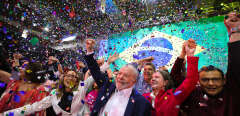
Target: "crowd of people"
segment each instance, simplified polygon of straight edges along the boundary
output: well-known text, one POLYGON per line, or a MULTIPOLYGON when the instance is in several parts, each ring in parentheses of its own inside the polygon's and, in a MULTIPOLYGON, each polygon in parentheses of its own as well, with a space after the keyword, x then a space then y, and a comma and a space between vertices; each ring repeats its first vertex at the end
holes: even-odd
POLYGON ((176 60, 170 72, 164 66, 157 69, 153 63, 154 57, 148 57, 126 65, 117 70, 112 71, 109 66, 120 57, 117 53, 110 55, 107 60, 101 59, 97 60, 94 58, 95 46, 96 43, 94 39, 87 39, 85 43, 86 51, 84 55, 85 62, 77 62, 77 69, 70 69, 63 67, 57 58, 53 56, 49 56, 46 64, 25 57, 18 53, 13 54, 13 58, 11 61, 5 58, 6 51, 1 51, 0 74, 1 87, 0 110, 0 115, 17 116, 23 115, 52 116, 145 116, 240 116, 240 92, 239 94, 240 86, 240 70, 237 68, 240 64, 240 56, 238 52, 240 51, 240 14, 231 11, 225 18, 224 23, 228 31, 229 35, 228 52, 228 69, 226 74, 220 69, 211 65, 205 66, 198 70, 198 63, 199 57, 194 56, 196 48, 196 42, 192 39, 186 40, 182 46, 182 50, 180 55, 176 60))

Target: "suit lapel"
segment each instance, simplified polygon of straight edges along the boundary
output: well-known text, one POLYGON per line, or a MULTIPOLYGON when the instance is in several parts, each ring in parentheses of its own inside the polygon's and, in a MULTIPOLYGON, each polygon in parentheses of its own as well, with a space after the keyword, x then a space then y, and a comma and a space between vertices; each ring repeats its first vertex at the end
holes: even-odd
POLYGON ((100 108, 96 111, 100 112, 101 109, 104 108, 104 107, 110 98, 111 96, 114 92, 116 88, 115 84, 113 82, 110 87, 105 91, 107 92, 102 93, 102 96, 101 96, 99 105, 101 105, 97 108, 100 108))
MULTIPOLYGON (((110 87, 109 86, 109 90, 108 88, 104 94, 107 100, 105 101, 108 101, 113 93, 115 92, 116 87, 114 83, 112 83, 110 87)), ((105 105, 107 103, 102 104, 105 105)))
POLYGON ((136 92, 135 94, 135 89, 133 89, 128 102, 124 115, 125 116, 131 116, 132 114, 133 109, 134 109, 135 102, 135 98, 136 92))

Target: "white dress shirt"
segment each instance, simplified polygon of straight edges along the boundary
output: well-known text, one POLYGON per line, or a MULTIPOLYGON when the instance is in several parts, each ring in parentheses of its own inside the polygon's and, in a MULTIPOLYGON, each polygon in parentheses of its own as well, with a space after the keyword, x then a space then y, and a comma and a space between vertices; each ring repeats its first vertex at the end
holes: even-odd
POLYGON ((116 89, 114 93, 112 94, 110 98, 106 104, 101 110, 99 114, 99 116, 124 116, 125 111, 131 94, 132 92, 133 87, 130 87, 130 88, 119 91, 116 89))

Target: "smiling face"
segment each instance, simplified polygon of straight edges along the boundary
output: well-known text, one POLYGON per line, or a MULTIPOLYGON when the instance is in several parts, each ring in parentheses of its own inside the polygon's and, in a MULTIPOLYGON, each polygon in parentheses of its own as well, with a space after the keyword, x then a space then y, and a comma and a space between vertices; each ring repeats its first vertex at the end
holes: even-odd
POLYGON ((77 80, 77 74, 73 71, 68 71, 64 76, 64 85, 66 88, 70 88, 71 89, 75 87, 77 80))
POLYGON ((161 89, 165 90, 165 86, 167 85, 168 81, 164 80, 164 79, 161 73, 160 72, 156 72, 152 75, 151 84, 153 91, 154 89, 157 90, 161 90, 161 89))
POLYGON ((144 68, 143 77, 144 75, 144 79, 147 83, 151 83, 150 82, 152 78, 152 74, 154 73, 154 69, 153 66, 149 65, 145 65, 144 68))
POLYGON ((126 66, 122 68, 121 68, 116 77, 116 86, 118 90, 120 90, 132 87, 135 83, 136 81, 136 76, 138 76, 134 74, 134 69, 130 68, 132 67, 126 66))
POLYGON ((214 71, 204 71, 200 72, 200 81, 199 79, 200 83, 201 86, 207 94, 214 96, 221 92, 223 88, 226 81, 225 80, 222 76, 220 72, 216 70, 212 70, 214 71))

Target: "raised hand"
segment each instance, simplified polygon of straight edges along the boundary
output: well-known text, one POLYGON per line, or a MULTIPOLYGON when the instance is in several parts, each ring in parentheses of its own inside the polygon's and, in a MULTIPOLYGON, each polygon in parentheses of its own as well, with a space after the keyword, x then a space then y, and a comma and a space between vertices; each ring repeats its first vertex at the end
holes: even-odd
POLYGON ((14 59, 18 59, 18 60, 22 58, 22 55, 18 53, 14 53, 13 55, 14 59))
POLYGON ((85 66, 83 62, 79 61, 78 64, 80 68, 84 68, 85 66))
POLYGON ((227 14, 225 18, 224 23, 228 30, 228 31, 232 30, 230 29, 238 26, 240 26, 240 21, 239 23, 240 19, 240 14, 235 13, 237 12, 232 12, 228 14, 227 14))
POLYGON ((53 63, 58 62, 60 61, 56 58, 52 56, 49 56, 48 60, 48 64, 52 64, 53 63))
POLYGON ((110 64, 115 61, 119 58, 119 54, 115 53, 114 54, 109 56, 108 60, 108 64, 110 64))
POLYGON ((23 56, 22 55, 18 53, 15 53, 13 54, 12 67, 20 66, 19 62, 19 58, 20 60, 23 56))
POLYGON ((186 52, 185 47, 187 43, 187 41, 185 41, 182 46, 182 50, 180 56, 178 57, 184 59, 186 55, 186 52))
POLYGON ((184 48, 185 46, 186 55, 189 56, 194 56, 194 55, 196 48, 196 44, 195 40, 191 39, 190 39, 186 42, 184 48))
POLYGON ((235 12, 232 12, 228 14, 225 18, 224 23, 228 31, 230 38, 229 42, 239 41, 240 39, 240 14, 239 14, 235 12))
POLYGON ((95 43, 96 43, 94 39, 87 39, 85 43, 86 44, 86 48, 88 53, 95 51, 94 50, 95 43))
POLYGON ((55 62, 59 62, 59 61, 56 57, 52 57, 52 61, 55 62))

